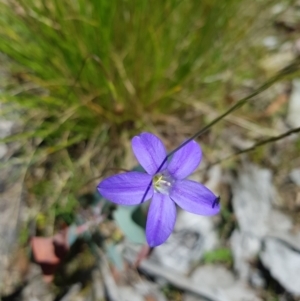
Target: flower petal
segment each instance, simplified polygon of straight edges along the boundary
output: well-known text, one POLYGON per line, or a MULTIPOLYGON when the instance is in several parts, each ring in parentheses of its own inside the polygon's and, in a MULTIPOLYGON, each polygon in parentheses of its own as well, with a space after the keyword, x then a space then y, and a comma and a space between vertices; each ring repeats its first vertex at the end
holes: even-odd
POLYGON ((146 236, 149 246, 154 247, 160 245, 165 242, 173 231, 176 219, 176 207, 175 203, 171 200, 169 196, 159 193, 154 193, 154 195, 150 205, 147 218, 146 231, 146 236))
POLYGON ((174 182, 170 195, 171 199, 179 205, 183 209, 189 212, 202 215, 213 215, 218 213, 220 209, 219 201, 218 197, 215 196, 213 192, 203 185, 197 182, 188 180, 182 180, 174 182))
MULTIPOLYGON (((135 136, 132 140, 132 148, 135 155, 137 159, 141 165, 150 175, 154 175, 157 171, 160 166, 167 155, 166 150, 162 142, 159 138, 154 135, 150 133, 143 133, 138 136, 135 136)), ((167 163, 165 163, 160 170, 166 169, 167 163)))
POLYGON ((183 147, 176 152, 175 153, 172 158, 169 164, 168 165, 168 170, 169 172, 174 178, 179 179, 183 179, 190 175, 197 167, 199 164, 201 160, 202 156, 202 152, 200 147, 199 144, 194 141, 191 141, 183 147))
POLYGON ((136 205, 148 200, 153 196, 154 190, 152 185, 152 177, 146 173, 136 172, 132 171, 112 176, 107 178, 100 182, 97 188, 99 192, 103 197, 112 202, 122 205, 136 205), (150 188, 145 197, 146 190, 151 182, 150 188))

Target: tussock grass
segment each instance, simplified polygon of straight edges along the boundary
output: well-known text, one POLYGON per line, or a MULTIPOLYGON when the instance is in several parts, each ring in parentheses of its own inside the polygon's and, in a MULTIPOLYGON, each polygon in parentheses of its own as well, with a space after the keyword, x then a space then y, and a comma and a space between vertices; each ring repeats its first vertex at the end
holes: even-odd
POLYGON ((4 102, 16 102, 20 106, 25 127, 23 132, 10 137, 7 141, 18 140, 31 144, 36 153, 28 164, 53 166, 50 172, 48 167, 41 178, 31 182, 31 187, 39 185, 40 181, 47 181, 47 189, 37 189, 39 199, 47 192, 51 206, 61 200, 69 199, 80 190, 89 177, 99 173, 110 162, 118 163, 117 158, 124 152, 122 142, 130 135, 155 124, 155 116, 177 114, 187 105, 179 100, 191 97, 221 108, 225 105, 222 100, 228 89, 243 79, 258 75, 255 62, 263 50, 253 42, 261 14, 274 2, 270 1, 225 0, 183 1, 175 0, 157 1, 136 0, 128 1, 88 0, 16 0, 0 2, 0 50, 13 62, 11 71, 13 79, 2 96, 4 102))

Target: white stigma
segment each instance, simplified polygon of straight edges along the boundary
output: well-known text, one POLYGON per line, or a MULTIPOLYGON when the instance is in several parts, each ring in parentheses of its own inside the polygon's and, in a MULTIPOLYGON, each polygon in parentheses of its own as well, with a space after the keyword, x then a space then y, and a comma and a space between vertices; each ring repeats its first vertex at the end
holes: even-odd
POLYGON ((169 192, 172 187, 172 185, 174 181, 172 177, 169 174, 165 173, 159 173, 154 176, 152 181, 153 185, 155 191, 164 194, 169 194, 169 192))

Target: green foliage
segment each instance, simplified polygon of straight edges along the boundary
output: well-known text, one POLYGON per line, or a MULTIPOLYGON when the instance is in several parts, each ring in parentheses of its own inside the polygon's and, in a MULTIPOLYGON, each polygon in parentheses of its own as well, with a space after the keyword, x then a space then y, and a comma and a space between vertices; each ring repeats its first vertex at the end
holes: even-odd
MULTIPOLYGON (((224 86, 219 80, 213 80, 214 76, 220 77, 226 71, 234 72, 244 57, 239 44, 250 30, 258 4, 254 2, 236 0, 218 1, 181 1, 177 0, 151 1, 65 0, 60 1, 30 0, 18 0, 7 4, 1 3, 0 32, 1 43, 0 51, 6 54, 18 64, 23 83, 15 98, 25 107, 36 110, 40 113, 39 120, 34 120, 28 135, 46 138, 49 143, 58 143, 57 139, 67 131, 71 131, 69 139, 74 136, 81 140, 90 136, 94 129, 104 123, 122 125, 127 122, 139 119, 146 113, 163 112, 169 113, 180 105, 173 97, 188 93, 195 96, 218 87, 220 94, 224 86)), ((265 6, 262 2, 260 9, 265 6)))
POLYGON ((55 218, 64 222, 68 225, 72 224, 75 220, 75 210, 78 206, 78 204, 77 200, 72 198, 72 195, 71 197, 67 199, 67 201, 63 206, 57 202, 54 205, 52 209, 53 211, 54 209, 54 216, 57 217, 55 218))
POLYGON ((182 296, 183 292, 179 289, 169 284, 166 285, 162 287, 162 291, 168 300, 172 300, 177 301, 182 300, 182 296))
POLYGON ((22 246, 27 244, 30 238, 30 233, 28 227, 22 227, 20 228, 19 241, 20 245, 22 246))
POLYGON ((232 264, 232 254, 230 249, 228 248, 221 248, 208 252, 205 253, 203 259, 204 263, 208 264, 209 263, 221 263, 232 264))
POLYGON ((296 149, 299 153, 300 151, 300 139, 297 139, 295 143, 296 149))

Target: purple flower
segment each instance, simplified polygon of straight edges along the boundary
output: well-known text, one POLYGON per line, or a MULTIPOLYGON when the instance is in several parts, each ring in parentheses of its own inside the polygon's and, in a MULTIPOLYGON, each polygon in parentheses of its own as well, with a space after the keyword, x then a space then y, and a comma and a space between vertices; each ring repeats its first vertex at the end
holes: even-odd
POLYGON ((176 204, 183 209, 189 212, 207 216, 217 214, 220 210, 218 199, 210 190, 200 183, 190 180, 185 179, 196 169, 200 162, 202 157, 202 152, 200 146, 194 141, 190 142, 176 152, 169 162, 165 162, 158 173, 157 171, 166 157, 167 153, 162 141, 157 137, 150 133, 143 133, 132 138, 132 148, 135 155, 140 164, 147 173, 132 171, 112 176, 101 181, 97 188, 103 197, 119 205, 137 205, 152 198, 148 213, 146 227, 146 236, 148 244, 153 247, 164 243, 173 231, 176 219, 176 204))

